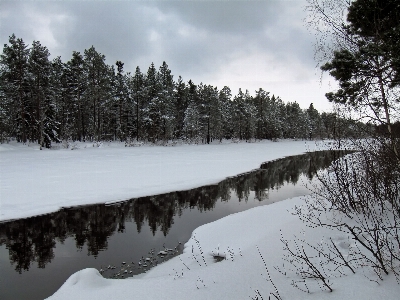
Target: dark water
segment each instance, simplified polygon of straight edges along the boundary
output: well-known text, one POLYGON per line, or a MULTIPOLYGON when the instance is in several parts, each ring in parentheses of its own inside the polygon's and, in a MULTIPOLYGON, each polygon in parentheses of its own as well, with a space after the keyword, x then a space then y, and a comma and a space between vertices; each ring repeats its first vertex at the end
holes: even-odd
POLYGON ((70 275, 79 270, 91 267, 105 270, 103 277, 125 278, 142 272, 159 263, 180 253, 184 244, 190 237, 193 230, 203 224, 211 222, 233 213, 293 197, 310 193, 305 184, 314 177, 317 170, 328 167, 333 160, 343 156, 343 152, 322 151, 304 155, 293 156, 262 164, 260 169, 233 177, 214 185, 149 197, 138 198, 112 205, 93 205, 64 209, 56 213, 9 222, 0 224, 0 299, 42 299, 51 295, 61 286, 70 275), (156 254, 165 248, 172 250, 162 257, 156 254), (151 262, 145 262, 146 257, 151 258, 151 262), (116 267, 108 270, 108 266, 116 267))

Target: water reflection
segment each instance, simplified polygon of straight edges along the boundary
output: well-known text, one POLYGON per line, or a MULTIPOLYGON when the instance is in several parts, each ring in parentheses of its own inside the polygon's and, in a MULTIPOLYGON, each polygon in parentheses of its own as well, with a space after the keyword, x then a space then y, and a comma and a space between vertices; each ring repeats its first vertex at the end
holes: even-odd
MULTIPOLYGON (((328 167, 331 162, 345 153, 336 151, 321 151, 305 155, 293 156, 262 164, 259 169, 227 179, 215 185, 206 186, 190 190, 174 192, 160 195, 133 199, 112 205, 94 205, 77 207, 61 210, 56 213, 8 222, 0 224, 0 257, 4 246, 9 255, 9 261, 15 270, 20 274, 31 269, 44 268, 56 259, 55 248, 61 249, 63 244, 69 245, 72 240, 75 244, 75 252, 86 251, 88 257, 96 258, 102 252, 107 252, 110 240, 115 244, 122 243, 115 239, 120 232, 125 239, 135 240, 144 229, 142 236, 150 233, 161 245, 164 241, 159 236, 167 237, 173 227, 174 233, 169 235, 176 241, 181 238, 187 239, 191 231, 198 226, 237 211, 243 210, 248 208, 233 209, 228 208, 246 203, 252 195, 256 202, 264 203, 271 192, 279 189, 288 182, 295 185, 303 173, 311 180, 315 175, 317 170, 328 167), (191 216, 193 211, 202 212, 210 212, 224 203, 228 205, 217 209, 221 212, 211 218, 205 214, 197 214, 199 219, 194 224, 193 217, 186 218, 182 215, 191 216), (184 234, 180 235, 174 232, 181 230, 189 230, 184 234), (136 228, 137 234, 132 233, 132 226, 136 228), (232 198, 239 200, 228 202, 232 198), (173 226, 175 222, 179 221, 177 226, 173 226), (127 237, 125 231, 130 231, 127 237)), ((56 283, 47 296, 51 295, 61 284, 56 283)), ((137 240, 134 248, 142 247, 145 242, 137 240)), ((61 283, 72 273, 67 273, 60 279, 61 283)), ((91 265, 87 266, 78 265, 73 268, 78 270, 91 265)), ((2 270, 2 277, 7 276, 6 271, 2 270)), ((152 241, 148 248, 156 246, 152 241)), ((46 275, 50 278, 53 271, 49 270, 50 274, 46 275)), ((28 290, 27 295, 33 296, 28 290)))

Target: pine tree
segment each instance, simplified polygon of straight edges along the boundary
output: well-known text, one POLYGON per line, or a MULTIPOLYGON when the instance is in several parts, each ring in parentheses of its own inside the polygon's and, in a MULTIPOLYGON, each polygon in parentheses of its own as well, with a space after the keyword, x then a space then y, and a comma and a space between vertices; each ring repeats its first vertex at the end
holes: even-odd
POLYGON ((221 106, 219 103, 219 92, 217 88, 209 85, 208 87, 209 107, 209 115, 207 135, 207 144, 214 139, 219 139, 222 133, 222 115, 221 106))
POLYGON ((221 130, 219 138, 221 142, 223 138, 229 139, 233 137, 232 116, 233 107, 233 103, 231 99, 232 96, 230 87, 224 86, 219 93, 218 103, 221 121, 220 122, 221 126, 221 130))
POLYGON ((201 82, 198 88, 198 95, 199 95, 198 99, 197 108, 199 115, 199 128, 200 130, 199 137, 203 141, 210 143, 211 112, 212 100, 212 86, 203 85, 201 82))
POLYGON ((335 139, 336 137, 335 131, 336 127, 336 119, 337 117, 335 113, 330 113, 322 112, 321 115, 321 123, 322 129, 324 133, 324 137, 331 139, 335 139))
POLYGON ((128 79, 123 70, 124 63, 118 61, 116 62, 117 70, 117 74, 115 75, 114 86, 114 102, 112 105, 113 111, 113 115, 112 122, 114 129, 114 139, 118 139, 121 141, 125 141, 129 135, 129 116, 131 115, 131 111, 130 98, 128 88, 128 79))
POLYGON ((266 137, 269 139, 275 139, 284 137, 286 129, 286 108, 283 102, 279 97, 275 97, 275 95, 271 95, 273 96, 267 100, 267 106, 266 127, 266 137))
POLYGON ((204 85, 201 83, 198 88, 199 102, 197 103, 199 114, 200 128, 202 140, 204 140, 208 144, 210 143, 212 138, 215 138, 215 132, 214 132, 218 125, 218 90, 210 85, 204 85))
POLYGON ((189 84, 188 99, 188 105, 185 111, 184 126, 185 138, 191 140, 195 141, 197 144, 201 139, 201 134, 200 113, 198 107, 199 97, 197 87, 190 79, 188 83, 189 84))
POLYGON ((160 83, 159 102, 159 107, 161 115, 161 135, 164 141, 166 141, 172 138, 174 133, 176 119, 175 118, 176 115, 175 110, 176 106, 175 103, 174 90, 174 86, 173 75, 171 75, 171 71, 164 60, 162 66, 160 66, 158 75, 160 83))
POLYGON ((137 141, 143 137, 142 129, 144 120, 143 119, 145 92, 145 88, 144 84, 145 82, 144 76, 141 72, 139 67, 136 67, 135 73, 133 77, 131 78, 129 86, 130 93, 131 95, 134 113, 136 138, 137 141))
POLYGON ((15 136, 17 140, 26 143, 28 138, 29 122, 30 117, 29 112, 29 100, 30 87, 28 65, 29 50, 21 38, 17 38, 14 34, 9 37, 9 45, 5 44, 0 58, 1 72, 0 77, 2 84, 0 85, 1 93, 1 101, 2 113, 5 117, 1 122, 2 129, 7 131, 7 136, 15 136))
POLYGON ((83 56, 78 52, 74 51, 71 60, 67 62, 65 72, 67 89, 66 92, 66 100, 69 104, 67 109, 71 119, 73 130, 70 137, 74 140, 85 141, 87 136, 87 132, 89 116, 88 105, 84 96, 87 86, 87 79, 85 75, 83 56))
POLYGON ((286 121, 287 127, 286 135, 283 137, 288 138, 300 138, 302 139, 307 138, 308 134, 308 130, 306 128, 304 123, 305 123, 306 118, 305 114, 297 102, 290 102, 286 104, 286 113, 287 117, 286 121))
MULTIPOLYGON (((347 25, 343 24, 334 27, 336 36, 340 34, 344 36, 346 43, 341 44, 333 54, 333 58, 321 67, 322 71, 327 71, 339 82, 339 90, 325 94, 329 101, 342 104, 348 104, 356 109, 369 109, 371 119, 386 126, 391 137, 391 143, 396 142, 392 133, 392 115, 399 111, 398 98, 400 82, 400 27, 399 23, 400 13, 399 0, 378 1, 374 0, 357 0, 348 3, 347 25)), ((393 150, 398 158, 397 148, 393 145, 393 150)), ((328 18, 328 26, 332 25, 328 18)))
POLYGON ((146 132, 147 137, 150 141, 155 142, 161 138, 162 134, 162 128, 163 122, 162 117, 163 113, 162 109, 162 100, 160 97, 162 87, 159 79, 159 75, 153 63, 152 63, 147 71, 147 75, 145 81, 145 94, 146 100, 144 112, 144 125, 146 132))
POLYGON ((12 129, 13 122, 12 121, 8 116, 8 112, 11 111, 11 104, 9 100, 5 95, 4 91, 0 88, 0 143, 2 143, 6 141, 10 138, 12 129))
POLYGON ((66 65, 61 61, 61 57, 57 56, 59 57, 54 58, 52 62, 50 81, 52 102, 54 103, 55 111, 55 119, 58 123, 58 131, 57 133, 60 139, 65 140, 71 139, 73 128, 73 112, 77 109, 74 107, 69 107, 72 103, 68 97, 66 75, 66 65))
POLYGON ((245 117, 243 112, 244 110, 244 95, 241 89, 240 88, 238 94, 234 97, 233 102, 233 112, 232 110, 233 115, 233 119, 234 135, 237 138, 241 140, 243 137, 244 117, 245 117))
POLYGON ((256 121, 257 119, 256 108, 254 105, 253 99, 250 94, 248 90, 246 90, 245 97, 245 125, 244 136, 247 141, 251 140, 255 137, 256 129, 256 121))
POLYGON ((256 126, 256 110, 254 106, 253 101, 247 89, 244 94, 240 88, 238 94, 234 97, 233 102, 233 122, 235 130, 234 133, 237 138, 241 140, 243 139, 248 140, 252 139, 254 137, 256 126))
POLYGON ((310 141, 311 139, 316 137, 319 135, 320 123, 320 118, 319 113, 314 107, 312 102, 307 110, 308 119, 308 123, 309 129, 308 127, 309 136, 310 141))
POLYGON ((184 124, 185 112, 188 106, 188 90, 186 85, 183 81, 181 76, 179 76, 178 80, 175 85, 175 96, 174 94, 176 107, 175 112, 176 112, 175 121, 175 132, 174 136, 179 139, 183 137, 183 132, 184 124))
POLYGON ((287 131, 287 121, 286 108, 284 103, 280 97, 277 97, 275 103, 277 115, 276 113, 276 124, 275 126, 277 134, 276 138, 283 138, 285 135, 287 131))
POLYGON ((105 64, 105 56, 97 52, 93 46, 92 47, 84 51, 84 67, 87 84, 84 96, 86 103, 90 107, 90 112, 88 116, 88 134, 90 138, 99 141, 106 137, 109 138, 113 131, 103 127, 104 123, 108 121, 112 118, 111 113, 109 110, 111 105, 111 84, 113 76, 113 70, 105 64))
POLYGON ((55 106, 52 87, 51 89, 51 78, 52 66, 49 60, 50 53, 46 47, 41 45, 39 41, 34 41, 30 52, 28 69, 31 76, 31 105, 30 109, 31 113, 31 122, 30 126, 31 132, 31 139, 38 141, 41 147, 51 148, 51 141, 59 141, 57 134, 58 130, 58 123, 55 118, 55 106))
POLYGON ((256 111, 256 135, 257 139, 262 139, 267 138, 266 134, 267 128, 267 106, 270 99, 269 98, 269 92, 264 91, 261 87, 257 92, 256 90, 256 95, 254 98, 254 104, 256 111))

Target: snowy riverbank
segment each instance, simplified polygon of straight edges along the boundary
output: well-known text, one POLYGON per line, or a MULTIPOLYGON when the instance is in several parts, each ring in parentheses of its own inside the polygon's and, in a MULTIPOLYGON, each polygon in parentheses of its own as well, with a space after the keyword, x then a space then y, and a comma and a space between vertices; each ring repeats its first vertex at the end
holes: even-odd
POLYGON ((400 288, 393 275, 385 276, 383 281, 370 281, 376 277, 370 269, 357 269, 355 276, 348 271, 346 276, 338 277, 330 276, 333 292, 323 291, 315 284, 309 283, 310 293, 303 292, 291 286, 292 280, 296 280, 296 275, 290 272, 289 264, 282 260, 284 254, 283 245, 280 241, 281 233, 285 238, 292 239, 294 235, 303 237, 311 244, 330 236, 344 254, 348 249, 347 236, 335 232, 311 229, 307 227, 295 216, 291 214, 295 205, 301 205, 304 201, 300 198, 295 198, 235 214, 197 228, 185 248, 184 253, 152 269, 148 273, 124 280, 103 278, 96 269, 86 269, 73 274, 65 283, 50 299, 54 300, 75 299, 236 299, 276 299, 270 293, 278 294, 284 299, 330 299, 334 300, 345 299, 397 299, 400 288), (218 252, 228 258, 220 262, 214 262, 212 255, 218 252), (257 248, 258 247, 269 271, 273 284, 268 279, 267 272, 257 248), (287 272, 286 276, 276 271, 275 266, 287 272))
MULTIPOLYGON (((324 291, 311 281, 309 285, 310 293, 304 293, 290 285, 297 277, 290 269, 290 265, 283 261, 284 253, 280 235, 291 241, 295 235, 313 244, 330 237, 344 254, 352 247, 352 241, 343 233, 309 228, 292 213, 295 206, 304 204, 302 197, 284 201, 234 214, 200 227, 193 232, 192 237, 185 245, 184 253, 152 269, 147 273, 123 280, 103 278, 96 269, 84 269, 72 275, 50 299, 114 299, 119 298, 152 299, 274 299, 272 293, 284 299, 375 299, 379 297, 386 299, 397 299, 400 288, 393 275, 385 276, 383 281, 377 280, 371 269, 359 268, 354 275, 349 272, 342 276, 334 272, 327 274, 334 292, 324 291), (214 254, 227 257, 219 263, 214 261, 214 254), (274 267, 281 268, 281 274, 274 267)), ((148 146, 125 148, 123 144, 113 143, 95 147, 91 144, 78 144, 77 150, 64 149, 39 151, 37 146, 30 147, 17 144, 0 144, 0 221, 57 211, 61 207, 93 203, 118 201, 130 198, 190 188, 217 182, 225 178, 259 167, 261 163, 286 156, 329 148, 326 143, 296 141, 264 142, 256 143, 200 145, 181 145, 173 147, 160 147, 148 146)))
POLYGON ((326 144, 321 142, 285 141, 275 142, 265 141, 253 143, 234 143, 203 145, 179 145, 172 147, 153 146, 125 147, 123 143, 103 144, 99 147, 94 147, 92 143, 76 143, 75 149, 44 150, 40 151, 37 145, 28 146, 16 143, 0 144, 0 221, 28 217, 57 211, 62 207, 120 201, 138 197, 188 189, 219 182, 227 177, 259 168, 262 162, 307 152, 326 149, 326 144))

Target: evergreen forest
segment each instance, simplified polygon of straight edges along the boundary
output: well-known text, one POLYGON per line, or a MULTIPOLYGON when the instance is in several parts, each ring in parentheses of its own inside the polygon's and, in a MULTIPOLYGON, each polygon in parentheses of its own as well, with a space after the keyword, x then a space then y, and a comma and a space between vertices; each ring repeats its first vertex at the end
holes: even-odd
POLYGON ((308 109, 302 109, 297 102, 284 103, 281 98, 273 95, 261 88, 252 97, 246 89, 245 93, 240 89, 235 96, 227 85, 220 90, 216 87, 202 83, 196 84, 191 80, 185 82, 180 76, 175 81, 166 61, 158 68, 152 63, 144 74, 138 66, 134 73, 125 72, 123 62, 118 61, 113 65, 107 65, 105 56, 97 51, 93 46, 82 53, 74 51, 70 60, 64 63, 59 56, 51 60, 49 50, 38 41, 34 41, 30 47, 13 34, 9 38, 9 44, 5 44, 0 59, 0 142, 6 142, 12 139, 25 143, 37 143, 49 149, 53 143, 76 141, 123 141, 128 146, 140 142, 165 143, 169 141, 182 140, 188 143, 209 143, 214 140, 230 139, 234 140, 277 139, 282 138, 305 139, 340 138, 354 135, 357 122, 343 118, 335 113, 318 112, 311 103, 308 109))

